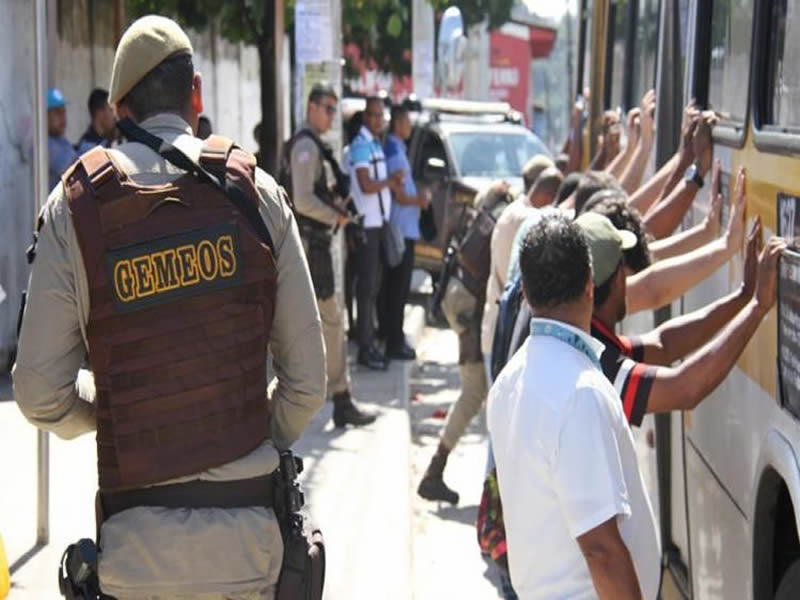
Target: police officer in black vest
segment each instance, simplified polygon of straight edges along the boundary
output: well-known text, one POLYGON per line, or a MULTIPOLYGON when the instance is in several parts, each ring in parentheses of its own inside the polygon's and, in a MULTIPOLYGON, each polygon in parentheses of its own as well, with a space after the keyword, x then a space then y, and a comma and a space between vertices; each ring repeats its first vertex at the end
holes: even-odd
POLYGON ((342 310, 336 297, 334 273, 331 249, 333 229, 350 223, 351 219, 344 204, 347 180, 334 158, 331 148, 319 138, 330 129, 337 111, 337 94, 328 83, 318 83, 313 86, 308 99, 306 120, 290 142, 291 193, 317 299, 326 350, 327 388, 334 404, 333 419, 337 428, 348 424, 359 426, 372 423, 376 416, 365 412, 356 405, 351 397, 347 363, 347 347, 342 310))

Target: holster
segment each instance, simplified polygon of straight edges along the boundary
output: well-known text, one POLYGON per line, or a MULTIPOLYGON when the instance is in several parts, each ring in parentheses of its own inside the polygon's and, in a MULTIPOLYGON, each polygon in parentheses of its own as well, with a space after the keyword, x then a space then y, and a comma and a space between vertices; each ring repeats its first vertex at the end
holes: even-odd
POLYGON ((289 451, 281 452, 279 469, 274 473, 276 496, 275 512, 280 526, 284 547, 283 560, 276 592, 276 600, 321 600, 323 593, 326 561, 323 537, 320 529, 310 522, 306 515, 301 510, 305 501, 297 479, 298 473, 302 472, 302 460, 296 457, 289 451))
POLYGON ((281 571, 276 592, 276 600, 321 600, 323 592, 325 571, 325 552, 324 543, 321 531, 316 526, 306 522, 303 529, 288 532, 283 538, 284 551, 281 571))
POLYGON ((333 263, 331 251, 332 235, 330 227, 307 218, 298 216, 297 220, 306 255, 310 273, 315 292, 317 298, 323 300, 330 298, 335 293, 335 284, 333 263))

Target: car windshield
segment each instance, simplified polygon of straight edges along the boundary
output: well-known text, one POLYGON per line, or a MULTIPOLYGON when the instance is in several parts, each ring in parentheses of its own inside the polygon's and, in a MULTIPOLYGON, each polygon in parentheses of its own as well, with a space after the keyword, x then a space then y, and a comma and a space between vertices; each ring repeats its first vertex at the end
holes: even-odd
POLYGON ((523 168, 527 161, 536 154, 551 155, 543 144, 531 131, 523 130, 518 133, 470 132, 451 133, 448 137, 461 176, 473 176, 497 178, 512 177, 521 177, 523 168))

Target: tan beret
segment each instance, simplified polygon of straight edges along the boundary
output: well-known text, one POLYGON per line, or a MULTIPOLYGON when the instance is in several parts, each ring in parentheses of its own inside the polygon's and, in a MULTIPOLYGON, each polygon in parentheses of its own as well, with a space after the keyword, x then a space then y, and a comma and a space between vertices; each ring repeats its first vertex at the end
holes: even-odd
POLYGON ((169 18, 155 15, 149 15, 136 20, 124 33, 117 48, 112 69, 111 82, 109 88, 109 104, 113 105, 119 102, 143 77, 164 60, 177 53, 193 53, 191 43, 186 34, 178 24, 169 18))

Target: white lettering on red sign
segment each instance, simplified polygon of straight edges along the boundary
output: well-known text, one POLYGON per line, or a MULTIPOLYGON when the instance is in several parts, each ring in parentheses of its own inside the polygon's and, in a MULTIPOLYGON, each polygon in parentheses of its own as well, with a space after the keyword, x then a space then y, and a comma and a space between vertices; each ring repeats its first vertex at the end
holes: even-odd
POLYGON ((518 69, 515 67, 494 67, 490 69, 491 87, 516 87, 520 82, 520 75, 518 69))

